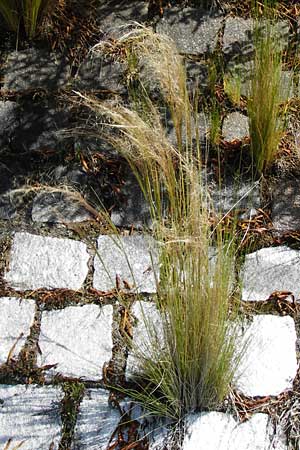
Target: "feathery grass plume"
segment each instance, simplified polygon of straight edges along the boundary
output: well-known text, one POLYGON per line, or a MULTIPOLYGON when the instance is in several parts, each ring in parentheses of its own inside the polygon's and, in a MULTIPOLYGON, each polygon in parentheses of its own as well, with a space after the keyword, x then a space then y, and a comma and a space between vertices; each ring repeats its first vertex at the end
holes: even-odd
POLYGON ((250 85, 250 89, 248 103, 248 109, 252 155, 256 165, 257 172, 261 174, 267 170, 275 159, 278 148, 283 132, 283 124, 282 115, 280 109, 280 94, 282 67, 282 52, 278 44, 273 26, 270 21, 265 21, 263 26, 259 21, 256 28, 255 35, 255 54, 250 85))
POLYGON ((193 109, 187 93, 186 80, 181 58, 173 44, 166 37, 158 35, 148 29, 140 28, 128 34, 122 39, 130 54, 134 52, 141 64, 146 64, 155 76, 160 85, 164 99, 170 109, 178 143, 176 147, 169 142, 157 108, 147 96, 143 96, 143 108, 133 109, 136 103, 128 107, 115 102, 101 101, 78 93, 84 103, 99 114, 103 125, 109 125, 106 137, 129 163, 150 206, 154 224, 153 232, 160 245, 160 274, 157 289, 157 307, 162 317, 162 333, 158 336, 151 326, 151 321, 145 320, 149 341, 147 353, 133 347, 133 352, 141 363, 141 372, 137 378, 138 388, 125 391, 136 401, 142 403, 149 412, 180 420, 187 412, 202 408, 212 408, 222 401, 228 392, 241 354, 235 346, 236 332, 235 327, 229 320, 230 305, 229 301, 232 291, 234 250, 233 239, 225 239, 220 223, 212 230, 210 204, 206 190, 202 182, 201 146, 198 141, 194 147, 190 138, 193 119, 193 109), (183 144, 183 126, 187 139, 183 144))

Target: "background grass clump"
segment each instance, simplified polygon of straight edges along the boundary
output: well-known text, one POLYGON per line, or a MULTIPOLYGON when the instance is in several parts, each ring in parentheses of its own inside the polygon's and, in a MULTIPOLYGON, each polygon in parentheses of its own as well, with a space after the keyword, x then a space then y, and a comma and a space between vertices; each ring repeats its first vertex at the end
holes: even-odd
POLYGON ((280 102, 282 71, 282 51, 276 39, 275 31, 271 23, 264 23, 264 28, 259 22, 255 34, 255 55, 252 70, 248 103, 248 109, 251 143, 251 150, 253 158, 258 174, 266 172, 275 159, 278 148, 283 132, 283 119, 280 107, 280 102))
POLYGON ((0 13, 4 19, 7 26, 12 32, 18 33, 23 30, 30 40, 34 37, 42 23, 47 13, 57 2, 57 0, 0 0, 0 13))
POLYGON ((153 233, 160 245, 160 273, 156 303, 162 318, 162 334, 158 337, 150 322, 146 320, 149 344, 147 352, 132 349, 141 364, 141 371, 136 378, 139 388, 126 391, 132 398, 141 403, 152 413, 180 419, 188 412, 199 409, 214 408, 222 401, 228 392, 241 354, 236 347, 237 330, 229 318, 232 289, 234 256, 234 238, 229 232, 226 237, 219 222, 212 228, 212 217, 213 213, 202 177, 202 150, 199 139, 194 140, 192 126, 195 119, 186 86, 186 77, 181 57, 172 42, 166 37, 160 36, 145 28, 140 28, 128 34, 116 45, 123 45, 131 62, 133 54, 142 67, 150 69, 159 83, 163 99, 170 113, 176 134, 177 146, 170 145, 158 106, 152 102, 142 84, 138 87, 140 93, 129 106, 113 101, 102 101, 79 94, 85 104, 97 112, 107 126, 106 139, 125 157, 134 173, 150 206, 153 223, 153 233))

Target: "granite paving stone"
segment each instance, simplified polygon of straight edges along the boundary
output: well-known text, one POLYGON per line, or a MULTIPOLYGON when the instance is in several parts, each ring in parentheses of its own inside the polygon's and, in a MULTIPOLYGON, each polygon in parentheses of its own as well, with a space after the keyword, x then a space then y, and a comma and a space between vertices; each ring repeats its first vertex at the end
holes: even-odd
POLYGON ((106 57, 99 51, 94 51, 89 53, 78 69, 76 76, 74 80, 76 89, 80 89, 86 91, 109 91, 121 94, 126 92, 125 68, 124 65, 106 57))
POLYGON ((189 92, 195 93, 199 91, 199 89, 202 94, 208 92, 209 78, 208 69, 208 65, 204 62, 195 61, 191 59, 187 59, 185 62, 185 65, 187 77, 187 84, 189 92))
POLYGON ((108 363, 112 356, 112 320, 113 308, 109 304, 101 308, 96 305, 87 305, 83 306, 70 306, 60 310, 42 312, 41 327, 39 342, 41 353, 38 357, 38 365, 58 364, 56 368, 52 369, 47 373, 49 377, 57 373, 61 373, 65 376, 74 377, 80 377, 92 380, 99 380, 102 376, 102 371, 104 363, 108 363))
POLYGON ((218 11, 209 13, 205 12, 199 8, 198 9, 189 7, 183 8, 174 8, 164 11, 164 16, 157 25, 157 32, 168 36, 173 39, 180 53, 195 55, 210 53, 214 51, 217 43, 218 35, 222 25, 223 18, 218 11))
POLYGON ((60 403, 63 396, 62 389, 58 387, 26 385, 0 385, 0 442, 1 448, 6 448, 5 446, 10 439, 12 439, 9 449, 23 448, 21 450, 50 450, 48 449, 58 450, 61 437, 61 429, 62 425, 60 415, 60 403))
POLYGON ((248 210, 260 208, 260 189, 259 182, 249 180, 244 177, 231 178, 229 177, 224 179, 222 185, 219 187, 215 181, 210 182, 208 186, 215 210, 224 213, 226 213, 232 210, 241 210, 245 209, 248 210))
MULTIPOLYGON (((239 92, 239 94, 246 97, 250 96, 251 82, 253 71, 253 61, 248 61, 246 62, 230 63, 228 66, 227 71, 225 75, 225 87, 227 91, 231 89, 235 92, 239 92)), ((296 88, 293 81, 293 73, 290 71, 282 71, 280 76, 279 93, 279 101, 283 102, 287 101, 297 95, 296 88)))
MULTIPOLYGON (((8 192, 12 185, 12 179, 11 175, 12 173, 9 167, 5 164, 1 162, 0 163, 0 195, 1 193, 0 202, 0 207, 1 215, 6 216, 10 215, 6 213, 5 212, 5 203, 10 203, 4 194, 8 192)), ((0 126, 1 128, 1 124, 0 122, 0 126)), ((1 143, 0 141, 0 145, 1 147, 1 143)), ((1 141, 1 136, 0 139, 1 141)))
POLYGON ((60 223, 71 222, 80 222, 93 219, 93 215, 86 208, 84 203, 81 203, 75 195, 70 194, 63 192, 42 192, 36 195, 33 201, 31 216, 33 221, 38 222, 60 223))
POLYGON ((281 178, 279 183, 273 186, 272 187, 272 210, 271 217, 274 228, 281 232, 300 230, 300 200, 299 189, 300 187, 299 180, 295 178, 287 179, 281 178))
POLYGON ((67 83, 70 77, 70 68, 61 56, 57 54, 49 52, 45 50, 31 47, 27 49, 13 52, 9 55, 4 66, 3 89, 11 91, 20 92, 27 90, 34 90, 39 89, 54 90, 64 87, 67 83))
POLYGON ((86 449, 91 450, 106 450, 111 436, 115 430, 120 420, 120 415, 118 410, 113 408, 108 404, 109 397, 109 393, 102 389, 88 389, 85 394, 79 408, 79 412, 75 429, 74 441, 72 446, 72 450, 82 450, 86 449))
POLYGON ((85 244, 74 240, 68 239, 40 236, 31 234, 24 232, 16 232, 13 239, 12 247, 10 256, 9 269, 5 275, 5 279, 11 286, 17 290, 36 289, 42 288, 53 289, 55 288, 80 289, 88 273, 88 265, 89 255, 85 244))
POLYGON ((148 17, 148 9, 149 3, 145 0, 130 0, 130 3, 126 0, 119 0, 116 4, 115 0, 108 0, 104 2, 98 2, 96 16, 100 27, 104 32, 104 40, 108 37, 112 39, 117 39, 129 30, 129 28, 136 27, 136 24, 144 22, 148 17))
POLYGON ((133 350, 129 352, 128 359, 127 357, 126 374, 127 378, 131 378, 142 369, 143 362, 139 356, 140 354, 148 358, 150 358, 153 351, 151 347, 153 346, 153 341, 158 342, 163 346, 163 329, 162 318, 155 304, 151 302, 141 301, 134 302, 132 309, 132 313, 137 321, 136 325, 133 329, 133 350))
POLYGON ((237 95, 237 92, 242 96, 248 97, 250 93, 250 85, 252 77, 253 69, 253 61, 240 62, 232 61, 228 65, 224 77, 225 89, 227 92, 231 90, 237 95))
POLYGON ((11 141, 11 145, 16 153, 23 152, 36 152, 41 155, 45 152, 53 155, 54 151, 61 151, 63 156, 70 139, 68 140, 64 133, 65 129, 71 127, 71 117, 70 108, 60 106, 54 96, 42 99, 39 102, 23 103, 20 112, 20 124, 11 141))
MULTIPOLYGON (((206 144, 209 133, 211 122, 210 118, 204 113, 198 113, 196 120, 193 120, 191 126, 191 138, 195 148, 198 143, 202 144, 206 144), (196 141, 199 140, 199 142, 196 141)), ((166 125, 167 129, 167 135, 169 140, 173 146, 177 147, 177 141, 176 132, 172 121, 168 121, 166 125)), ((187 126, 183 123, 181 127, 182 134, 181 138, 182 140, 182 144, 185 145, 187 141, 187 126)))
MULTIPOLYGON (((246 19, 239 17, 229 17, 226 19, 223 38, 223 45, 222 50, 226 57, 233 57, 233 59, 237 59, 241 56, 251 58, 254 48, 255 32, 255 21, 252 19, 246 19)), ((277 44, 284 48, 288 45, 289 33, 289 20, 282 20, 275 23, 273 31, 277 44)), ((269 23, 265 20, 260 29, 262 35, 265 33, 269 23)))
POLYGON ((16 298, 14 297, 2 297, 0 300, 0 365, 6 362, 9 354, 15 344, 14 352, 10 355, 16 358, 30 333, 30 328, 33 324, 35 312, 35 303, 33 300, 16 298))
POLYGON ((246 19, 239 17, 228 17, 225 22, 225 25, 223 37, 223 44, 222 48, 224 55, 228 56, 232 56, 243 55, 243 56, 252 55, 254 49, 253 42, 253 27, 254 21, 251 19, 246 19))
POLYGON ((17 129, 19 124, 19 107, 17 103, 12 101, 0 101, 0 143, 1 147, 9 144, 11 138, 17 129))
POLYGON ((275 396, 288 389, 292 388, 294 379, 297 372, 296 339, 297 339, 294 320, 289 316, 282 317, 273 315, 257 315, 253 317, 253 321, 246 329, 241 341, 242 346, 246 345, 241 364, 237 372, 237 378, 234 384, 237 389, 247 396, 266 396, 271 395, 275 396))
POLYGON ((111 215, 111 219, 114 225, 118 227, 130 227, 132 226, 137 229, 151 228, 152 224, 150 209, 148 203, 147 203, 137 180, 135 176, 131 173, 126 176, 126 180, 121 188, 122 201, 121 204, 117 204, 112 211, 111 215))
POLYGON ((287 450, 287 446, 281 441, 277 442, 273 441, 274 431, 267 414, 258 413, 253 415, 249 420, 239 424, 231 415, 220 412, 213 411, 211 412, 204 412, 187 416, 187 429, 183 443, 182 450, 194 450, 198 449, 221 450, 270 450, 271 447, 274 450, 287 450))
POLYGON ((123 412, 130 417, 130 419, 138 425, 138 434, 141 439, 146 437, 149 444, 149 450, 154 450, 171 449, 172 445, 171 443, 174 438, 173 428, 174 422, 170 419, 152 415, 143 407, 129 398, 125 397, 120 403, 123 412))
POLYGON ((97 243, 97 251, 94 262, 94 276, 93 287, 101 291, 109 291, 117 287, 126 290, 127 282, 133 291, 148 293, 152 293, 156 292, 155 274, 158 275, 158 252, 157 245, 151 236, 133 235, 128 236, 108 235, 103 235, 98 238, 97 243))
MULTIPOLYGON (((0 196, 0 219, 5 220, 10 220, 16 217, 17 213, 13 198, 13 196, 8 193, 0 196)), ((1 172, 0 175, 1 177, 1 172)))
POLYGON ((285 291, 293 293, 295 298, 299 298, 300 294, 299 280, 300 268, 300 251, 291 249, 286 246, 279 246, 277 247, 263 248, 255 252, 246 255, 244 264, 241 275, 242 283, 242 300, 247 301, 252 301, 267 300, 274 291, 285 291))
POLYGON ((224 141, 230 142, 237 140, 241 141, 249 136, 249 121, 248 117, 238 112, 233 112, 226 116, 223 122, 222 133, 224 141))

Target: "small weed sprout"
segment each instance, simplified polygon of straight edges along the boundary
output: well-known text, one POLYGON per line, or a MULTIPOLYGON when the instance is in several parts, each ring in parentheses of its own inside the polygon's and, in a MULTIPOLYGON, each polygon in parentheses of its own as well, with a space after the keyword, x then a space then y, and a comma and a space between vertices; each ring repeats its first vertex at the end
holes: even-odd
POLYGON ((282 53, 275 38, 275 33, 271 23, 268 23, 262 32, 262 27, 257 27, 255 34, 255 54, 253 66, 253 71, 250 84, 250 90, 248 102, 248 110, 250 126, 251 150, 258 174, 264 173, 274 161, 283 132, 283 124, 282 115, 280 109, 280 97, 282 66, 282 53))
POLYGON ((141 361, 142 371, 136 379, 139 389, 125 391, 135 400, 141 403, 151 413, 170 417, 179 420, 188 412, 203 408, 213 408, 221 402, 229 391, 242 351, 236 348, 236 329, 229 317, 230 313, 234 316, 229 300, 232 293, 232 278, 234 259, 234 244, 232 236, 225 237, 219 222, 212 231, 210 202, 202 179, 201 144, 199 139, 193 144, 192 136, 193 110, 187 91, 185 73, 181 57, 169 38, 158 35, 146 28, 142 27, 126 35, 121 42, 125 49, 151 70, 160 85, 163 98, 170 112, 176 133, 177 146, 172 146, 167 137, 159 110, 146 94, 129 107, 113 101, 102 101, 77 93, 83 102, 100 115, 102 124, 108 124, 106 137, 129 163, 150 206, 153 222, 153 233, 160 245, 160 272, 156 303, 162 318, 162 335, 159 340, 149 323, 148 330, 150 352, 143 353, 137 349, 137 356, 141 361))

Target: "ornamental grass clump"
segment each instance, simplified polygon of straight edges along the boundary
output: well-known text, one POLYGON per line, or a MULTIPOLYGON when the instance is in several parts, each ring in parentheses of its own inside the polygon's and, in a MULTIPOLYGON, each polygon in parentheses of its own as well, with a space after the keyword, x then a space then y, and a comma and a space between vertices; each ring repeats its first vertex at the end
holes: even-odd
POLYGON ((234 245, 232 236, 225 236, 220 223, 212 226, 212 212, 209 199, 202 179, 201 147, 199 139, 192 139, 193 110, 186 88, 186 77, 181 57, 170 39, 145 28, 139 28, 126 35, 121 41, 123 46, 130 55, 134 54, 141 67, 148 69, 160 84, 162 96, 170 112, 176 133, 176 147, 169 142, 158 107, 150 100, 142 85, 140 92, 144 93, 129 106, 112 101, 101 101, 78 94, 83 102, 99 114, 106 137, 129 163, 150 206, 153 223, 153 233, 160 246, 160 271, 157 289, 156 306, 161 315, 161 330, 153 330, 150 318, 145 317, 149 345, 146 350, 133 347, 131 351, 140 363, 141 370, 135 378, 137 388, 125 392, 151 412, 178 420, 190 411, 216 407, 228 393, 241 353, 236 347, 237 329, 229 319, 230 312, 234 316, 230 303, 233 286, 234 245))
POLYGON ((26 36, 30 39, 34 37, 46 14, 51 6, 58 2, 55 0, 0 0, 0 13, 3 17, 9 29, 16 33, 19 33, 20 29, 24 29, 26 36))
POLYGON ((282 51, 276 39, 275 31, 270 23, 265 22, 265 27, 259 26, 255 33, 255 55, 253 64, 248 103, 248 110, 250 130, 251 146, 251 150, 258 174, 264 173, 271 165, 274 161, 283 132, 283 119, 280 107, 280 103, 282 64, 282 51))

